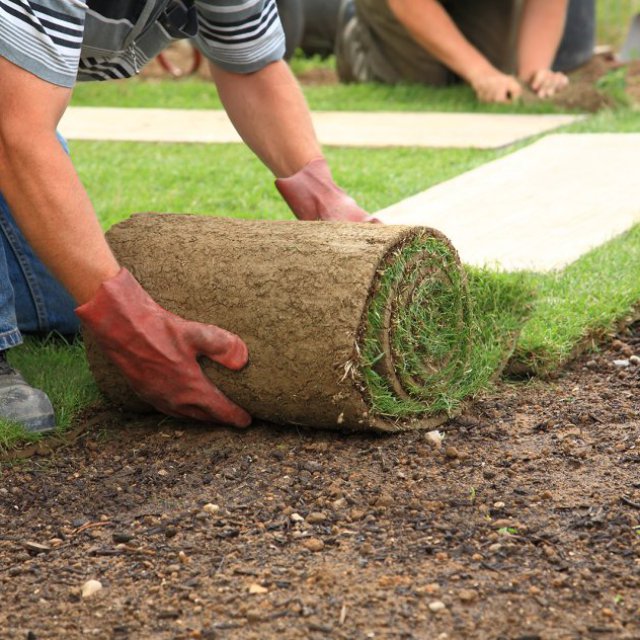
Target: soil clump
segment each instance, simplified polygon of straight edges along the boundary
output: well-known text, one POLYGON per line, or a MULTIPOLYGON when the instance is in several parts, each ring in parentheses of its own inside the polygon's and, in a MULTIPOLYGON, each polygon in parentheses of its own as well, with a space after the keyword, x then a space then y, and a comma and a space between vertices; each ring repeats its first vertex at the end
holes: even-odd
POLYGON ((356 435, 259 425, 242 432, 150 418, 141 420, 114 412, 95 415, 92 426, 65 449, 2 467, 0 478, 0 637, 7 640, 31 638, 231 639, 324 638, 484 639, 639 638, 640 572, 640 323, 636 323, 601 353, 579 359, 554 382, 503 383, 436 434, 413 432, 392 436, 356 435))

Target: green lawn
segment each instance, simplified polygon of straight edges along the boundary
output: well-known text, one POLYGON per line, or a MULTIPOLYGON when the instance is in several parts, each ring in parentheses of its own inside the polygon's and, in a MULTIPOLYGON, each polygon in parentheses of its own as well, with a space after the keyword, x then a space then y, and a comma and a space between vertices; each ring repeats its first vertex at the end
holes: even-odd
MULTIPOLYGON (((71 142, 71 151, 78 171, 87 188, 105 229, 136 211, 171 211, 280 220, 291 215, 272 185, 272 176, 247 149, 239 145, 211 145, 71 142)), ((593 339, 606 334, 640 299, 640 232, 638 228, 592 253, 563 272, 545 276, 536 274, 502 275, 474 271, 470 276, 479 308, 497 319, 485 343, 504 349, 504 342, 495 338, 514 330, 514 319, 522 313, 509 307, 517 299, 520 305, 531 290, 536 292, 529 320, 525 325, 513 359, 521 366, 542 374, 557 367, 573 354, 577 345, 594 345, 593 339)), ((372 212, 522 146, 518 145, 501 151, 400 149, 326 149, 337 180, 372 212)), ((66 347, 52 341, 43 346, 32 342, 11 352, 12 360, 31 381, 48 391, 57 407, 59 425, 68 426, 80 409, 99 400, 80 346, 66 347)), ((339 109, 396 110, 488 110, 477 105, 470 91, 462 87, 436 91, 418 87, 335 87, 307 88, 307 97, 314 108, 339 109)), ((152 82, 134 81, 127 83, 100 83, 79 87, 72 102, 77 105, 216 107, 220 105, 211 84, 197 80, 152 82)), ((640 131, 640 111, 628 107, 602 112, 564 130, 572 132, 607 132, 640 131)), ((21 437, 18 429, 0 423, 0 446, 8 447, 21 437)), ((495 351, 489 360, 495 365, 502 355, 495 351)), ((543 104, 537 110, 551 110, 543 104)))

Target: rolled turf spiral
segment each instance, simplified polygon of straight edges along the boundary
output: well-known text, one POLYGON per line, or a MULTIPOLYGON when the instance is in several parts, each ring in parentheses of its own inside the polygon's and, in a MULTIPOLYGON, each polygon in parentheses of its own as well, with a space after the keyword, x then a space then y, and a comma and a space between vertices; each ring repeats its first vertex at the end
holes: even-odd
MULTIPOLYGON (((442 233, 423 227, 243 220, 168 214, 139 214, 112 228, 106 236, 118 260, 127 267, 160 305, 188 319, 215 324, 241 335, 249 347, 251 362, 242 372, 229 372, 212 362, 203 361, 204 372, 231 398, 259 420, 312 427, 388 431, 434 427, 443 422, 458 401, 468 368, 472 344, 469 298, 465 275, 455 250, 442 233)), ((88 337, 89 361, 95 377, 104 394, 119 405, 141 408, 117 370, 105 360, 88 337)))

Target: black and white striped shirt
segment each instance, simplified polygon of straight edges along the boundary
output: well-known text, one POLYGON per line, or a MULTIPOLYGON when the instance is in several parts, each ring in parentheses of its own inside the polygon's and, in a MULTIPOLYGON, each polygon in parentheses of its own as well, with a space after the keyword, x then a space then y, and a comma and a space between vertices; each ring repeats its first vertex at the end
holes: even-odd
POLYGON ((284 56, 284 35, 274 0, 0 0, 0 55, 44 80, 69 88, 78 80, 100 80, 131 77, 174 39, 190 37, 207 58, 224 69, 239 73, 251 73, 284 56))

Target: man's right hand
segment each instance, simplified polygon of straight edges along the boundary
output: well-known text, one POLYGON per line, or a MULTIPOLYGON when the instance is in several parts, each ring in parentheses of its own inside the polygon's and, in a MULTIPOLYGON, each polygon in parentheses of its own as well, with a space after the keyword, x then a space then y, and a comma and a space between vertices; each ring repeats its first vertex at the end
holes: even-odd
POLYGON ((486 103, 509 103, 518 99, 522 93, 522 87, 516 78, 494 69, 471 77, 469 81, 479 100, 486 103))
POLYGON ((121 269, 119 273, 102 284, 93 298, 75 310, 77 314, 105 354, 120 370, 138 396, 161 412, 176 417, 247 427, 251 422, 251 417, 246 411, 232 402, 204 375, 197 358, 205 356, 227 368, 236 371, 241 369, 248 363, 248 349, 239 337, 218 327, 185 320, 172 314, 156 304, 126 269, 121 269))

